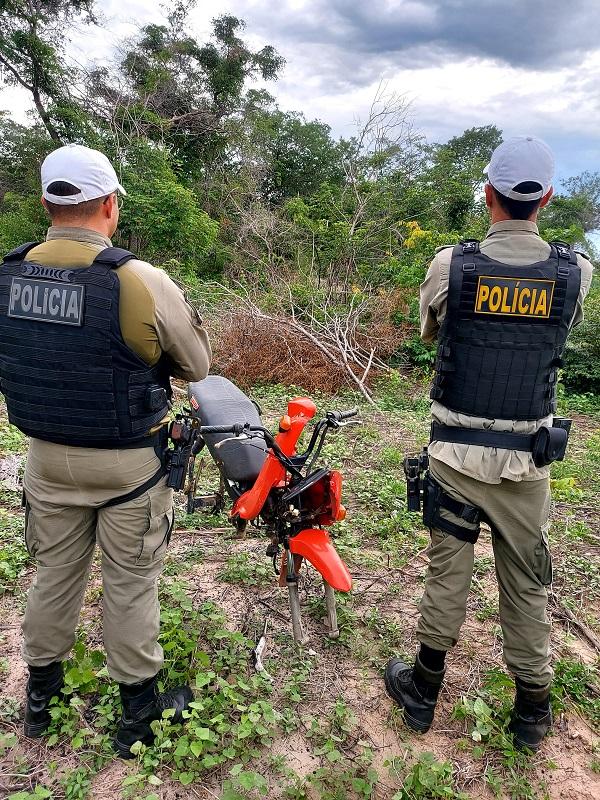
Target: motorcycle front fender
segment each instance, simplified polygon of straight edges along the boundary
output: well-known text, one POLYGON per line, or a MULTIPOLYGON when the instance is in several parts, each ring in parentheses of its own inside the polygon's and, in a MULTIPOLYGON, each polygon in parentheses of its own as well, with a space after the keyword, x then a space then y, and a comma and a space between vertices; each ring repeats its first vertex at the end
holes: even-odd
POLYGON ((338 554, 327 531, 323 529, 306 529, 289 539, 290 551, 294 554, 300 555, 312 564, 323 577, 334 589, 344 592, 350 591, 352 587, 352 579, 346 566, 338 554))

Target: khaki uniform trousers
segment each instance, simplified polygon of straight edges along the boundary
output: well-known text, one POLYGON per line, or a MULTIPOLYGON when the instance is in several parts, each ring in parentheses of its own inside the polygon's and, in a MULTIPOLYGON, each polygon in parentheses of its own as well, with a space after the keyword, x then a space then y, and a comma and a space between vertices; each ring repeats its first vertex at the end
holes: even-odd
MULTIPOLYGON (((552 569, 547 537, 550 499, 549 479, 516 482, 504 479, 498 484, 488 484, 464 475, 436 459, 430 459, 430 471, 437 481, 454 499, 482 508, 491 522, 492 542, 499 593, 499 611, 503 637, 503 655, 509 670, 524 682, 541 686, 549 684, 552 678, 549 647, 550 623, 547 614, 548 596, 546 586, 551 583, 552 569)), ((448 650, 456 644, 465 617, 474 564, 474 545, 435 528, 431 532, 431 545, 428 551, 430 562, 416 635, 421 643, 438 650, 448 650)), ((443 515, 454 522, 468 528, 466 522, 443 510, 443 515)))
POLYGON ((106 501, 131 491, 157 473, 159 461, 152 447, 116 450, 69 447, 31 439, 24 479, 26 503, 26 545, 37 564, 37 574, 28 594, 23 630, 24 635, 23 658, 30 666, 41 666, 67 658, 73 645, 96 542, 100 548, 103 591, 103 636, 109 674, 117 682, 129 684, 154 676, 163 665, 163 651, 158 643, 159 625, 158 581, 173 522, 172 490, 166 487, 164 479, 137 499, 107 508, 100 508, 106 501))

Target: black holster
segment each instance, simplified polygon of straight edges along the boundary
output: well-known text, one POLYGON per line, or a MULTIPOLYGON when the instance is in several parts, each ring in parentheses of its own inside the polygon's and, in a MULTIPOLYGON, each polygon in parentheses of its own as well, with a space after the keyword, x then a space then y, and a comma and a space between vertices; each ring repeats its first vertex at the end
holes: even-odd
POLYGON ((423 510, 423 520, 426 527, 439 529, 463 541, 475 543, 480 535, 480 524, 483 518, 482 511, 477 507, 458 501, 451 497, 433 477, 430 472, 426 472, 424 483, 423 510), (445 518, 441 513, 442 509, 448 511, 468 524, 477 526, 476 529, 462 526, 445 518))

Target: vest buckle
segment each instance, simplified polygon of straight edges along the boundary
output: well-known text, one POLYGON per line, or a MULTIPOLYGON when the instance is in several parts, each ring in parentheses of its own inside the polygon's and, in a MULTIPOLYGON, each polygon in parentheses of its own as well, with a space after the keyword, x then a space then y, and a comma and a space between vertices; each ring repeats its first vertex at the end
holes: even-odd
POLYGON ((462 269, 463 273, 470 273, 475 272, 476 268, 476 264, 473 262, 464 262, 462 266, 462 269))

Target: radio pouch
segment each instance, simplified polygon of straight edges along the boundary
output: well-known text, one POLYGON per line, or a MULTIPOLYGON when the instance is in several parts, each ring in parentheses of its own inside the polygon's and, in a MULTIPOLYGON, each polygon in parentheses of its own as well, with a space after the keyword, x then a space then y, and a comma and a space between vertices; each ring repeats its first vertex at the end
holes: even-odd
POLYGON ((535 466, 540 467, 546 466, 555 461, 560 461, 564 459, 569 436, 569 432, 571 420, 560 418, 555 418, 552 427, 541 427, 534 436, 532 450, 532 456, 535 466))

